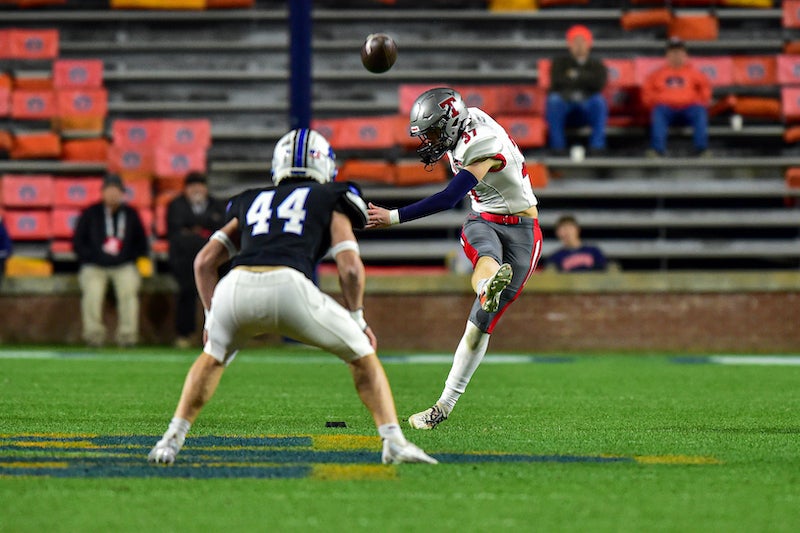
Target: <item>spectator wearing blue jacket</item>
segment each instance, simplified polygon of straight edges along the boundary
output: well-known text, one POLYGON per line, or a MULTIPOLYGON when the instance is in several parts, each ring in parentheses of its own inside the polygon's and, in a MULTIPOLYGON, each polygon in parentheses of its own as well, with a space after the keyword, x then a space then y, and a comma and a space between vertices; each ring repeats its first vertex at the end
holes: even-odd
POLYGON ((548 265, 553 265, 559 272, 603 271, 607 270, 607 261, 603 252, 597 247, 583 244, 580 235, 580 227, 575 217, 571 215, 564 215, 557 220, 555 229, 556 235, 563 246, 552 254, 547 261, 548 265))

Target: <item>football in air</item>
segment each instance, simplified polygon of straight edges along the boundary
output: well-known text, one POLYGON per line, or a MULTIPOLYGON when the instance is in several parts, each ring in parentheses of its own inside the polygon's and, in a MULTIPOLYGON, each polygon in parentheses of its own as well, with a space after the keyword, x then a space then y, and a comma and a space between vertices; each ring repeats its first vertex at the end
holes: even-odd
POLYGON ((367 36, 361 50, 361 55, 362 63, 367 70, 373 73, 382 73, 388 71, 396 61, 397 57, 397 46, 394 40, 388 35, 384 33, 375 33, 367 36))

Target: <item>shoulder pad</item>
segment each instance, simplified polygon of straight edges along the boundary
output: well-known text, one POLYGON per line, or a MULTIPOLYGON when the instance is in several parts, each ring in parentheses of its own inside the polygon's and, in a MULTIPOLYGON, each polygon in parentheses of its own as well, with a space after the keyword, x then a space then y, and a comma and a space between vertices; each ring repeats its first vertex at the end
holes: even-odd
POLYGON ((461 161, 464 166, 468 166, 476 161, 494 156, 502 152, 503 146, 501 141, 491 127, 484 125, 477 125, 475 129, 477 134, 469 140, 469 142, 460 141, 454 154, 457 160, 461 161))
POLYGON ((357 184, 350 182, 340 182, 332 184, 340 195, 337 205, 337 209, 345 214, 350 220, 354 228, 359 229, 363 229, 366 225, 368 220, 367 205, 362 196, 361 191, 357 184))

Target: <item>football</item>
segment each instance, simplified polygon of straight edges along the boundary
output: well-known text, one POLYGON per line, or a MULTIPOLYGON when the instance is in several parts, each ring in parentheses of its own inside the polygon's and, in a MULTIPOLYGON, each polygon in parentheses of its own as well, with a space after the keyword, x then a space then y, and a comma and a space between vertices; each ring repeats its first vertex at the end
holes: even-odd
POLYGON ((361 55, 362 63, 367 70, 373 73, 382 73, 389 70, 395 62, 397 57, 397 46, 394 40, 388 35, 384 33, 376 33, 368 35, 361 49, 361 55))

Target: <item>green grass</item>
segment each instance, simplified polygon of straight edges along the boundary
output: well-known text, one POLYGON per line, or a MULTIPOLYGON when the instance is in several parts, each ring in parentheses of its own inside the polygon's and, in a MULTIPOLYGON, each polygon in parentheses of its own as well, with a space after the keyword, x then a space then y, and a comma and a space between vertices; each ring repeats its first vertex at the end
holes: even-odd
MULTIPOLYGON (((16 531, 675 531, 796 531, 800 522, 800 367, 679 365, 662 356, 591 356, 560 364, 482 365, 449 421, 432 432, 405 432, 432 455, 454 452, 510 452, 541 455, 690 456, 714 457, 722 464, 556 463, 467 463, 397 466, 396 480, 74 478, 0 477, 0 532, 16 531)), ((36 360, 0 359, 0 434, 60 432, 112 435, 159 435, 166 427, 193 356, 186 352, 141 349, 144 360, 36 360), (146 356, 163 352, 183 355, 177 362, 146 356)), ((345 365, 332 363, 264 362, 278 351, 246 351, 226 372, 218 392, 192 429, 191 435, 326 434, 374 435, 374 428, 366 410, 359 404, 345 365), (347 429, 325 429, 325 420, 346 420, 347 429)), ((438 397, 448 364, 386 364, 401 417, 429 405, 438 397)), ((285 349, 299 360, 321 354, 298 348, 285 349)))

